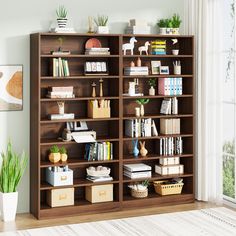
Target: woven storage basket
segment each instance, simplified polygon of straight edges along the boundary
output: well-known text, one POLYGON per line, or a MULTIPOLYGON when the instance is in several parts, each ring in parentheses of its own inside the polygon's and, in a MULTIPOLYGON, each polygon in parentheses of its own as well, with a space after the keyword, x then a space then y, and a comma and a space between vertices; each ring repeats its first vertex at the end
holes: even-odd
POLYGON ((154 186, 156 193, 157 193, 161 195, 166 195, 177 194, 181 194, 184 183, 172 184, 162 184, 168 181, 154 181, 153 184, 154 182, 154 186))
POLYGON ((135 198, 144 198, 148 196, 148 189, 144 190, 137 190, 131 189, 131 196, 135 198))

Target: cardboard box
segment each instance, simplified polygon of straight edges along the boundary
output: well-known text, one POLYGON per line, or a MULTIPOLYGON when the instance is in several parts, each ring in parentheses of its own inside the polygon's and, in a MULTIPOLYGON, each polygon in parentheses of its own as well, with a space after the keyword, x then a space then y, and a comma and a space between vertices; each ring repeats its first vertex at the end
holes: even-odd
POLYGON ((155 165, 155 171, 157 174, 164 175, 182 174, 184 173, 184 165, 171 165, 167 166, 155 165))
POLYGON ((167 165, 178 165, 179 163, 180 158, 178 157, 169 157, 167 158, 161 158, 159 161, 160 165, 164 165, 162 166, 167 165))
POLYGON ((46 181, 50 184, 54 186, 60 186, 73 185, 73 170, 69 169, 68 171, 64 172, 54 172, 47 168, 46 171, 46 181))
POLYGON ((92 103, 89 100, 88 105, 88 117, 91 118, 110 118, 111 116, 111 111, 110 107, 105 108, 101 107, 103 108, 97 107, 93 107, 92 103))
POLYGON ((47 204, 52 207, 68 206, 73 205, 74 205, 74 188, 65 188, 63 189, 54 189, 47 191, 47 204))
POLYGON ((86 200, 87 200, 92 203, 107 202, 113 201, 113 184, 106 184, 104 185, 86 186, 85 196, 86 200))

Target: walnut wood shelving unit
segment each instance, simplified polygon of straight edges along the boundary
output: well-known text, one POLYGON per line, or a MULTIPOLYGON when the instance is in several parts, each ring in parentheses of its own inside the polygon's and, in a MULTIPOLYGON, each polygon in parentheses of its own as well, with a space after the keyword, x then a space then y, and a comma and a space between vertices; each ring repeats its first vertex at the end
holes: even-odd
POLYGON ((118 210, 125 208, 130 208, 167 205, 194 202, 194 160, 195 156, 194 145, 195 132, 194 83, 194 37, 192 36, 135 35, 137 40, 134 55, 122 55, 122 44, 128 42, 133 35, 111 34, 107 35, 37 33, 31 35, 31 126, 30 130, 31 150, 31 173, 30 184, 31 190, 30 205, 31 213, 39 219, 86 213, 95 213, 118 210), (145 95, 143 98, 150 98, 150 102, 145 107, 145 118, 151 118, 155 120, 159 133, 159 118, 181 118, 181 135, 160 135, 156 137, 142 137, 137 139, 145 140, 149 155, 145 158, 134 158, 130 153, 133 138, 124 136, 124 120, 135 118, 134 109, 136 105, 135 100, 141 97, 127 97, 122 94, 127 91, 129 81, 135 78, 140 78, 140 87, 145 95), (99 161, 89 162, 84 159, 84 144, 78 144, 73 141, 63 142, 58 139, 68 120, 60 120, 52 121, 47 119, 47 115, 58 111, 56 101, 65 101, 65 112, 74 112, 76 117, 74 121, 86 121, 89 127, 97 132, 97 141, 111 141, 114 145, 114 158, 110 161, 99 161), (69 156, 67 164, 74 170, 74 183, 71 187, 75 187, 75 202, 74 206, 51 208, 46 204, 46 192, 52 189, 63 188, 69 186, 54 187, 45 182, 45 169, 51 166, 66 165, 61 163, 53 164, 48 161, 48 149, 54 144, 67 147, 69 156), (144 199, 136 199, 130 196, 127 185, 134 181, 123 176, 123 163, 138 163, 145 163, 152 166, 153 172, 151 180, 170 179, 174 177, 180 177, 184 179, 184 187, 181 195, 161 196, 155 193, 153 187, 149 187, 149 196, 144 199), (147 96, 148 92, 147 79, 158 77, 183 77, 183 95, 177 96, 179 101, 179 115, 160 115, 160 108, 162 99, 169 96, 147 96), (102 165, 110 166, 114 187, 114 201, 110 202, 93 204, 85 200, 85 186, 95 185, 104 183, 94 183, 86 180, 86 168, 90 165, 102 165), (158 160, 165 157, 159 154, 159 145, 160 137, 182 136, 183 141, 184 153, 179 155, 181 164, 184 164, 185 173, 181 175, 163 176, 154 173, 154 167, 158 160), (93 119, 87 117, 87 101, 92 100, 91 93, 91 84, 94 80, 97 84, 101 77, 104 81, 104 99, 111 99, 111 118, 93 119), (123 67, 129 65, 132 60, 136 61, 139 56, 144 64, 149 64, 153 60, 160 60, 164 64, 170 66, 170 75, 124 76, 123 67), (50 55, 50 50, 57 50, 59 37, 64 37, 63 48, 71 51, 71 55, 59 56, 68 59, 71 76, 67 77, 53 77, 50 73, 51 60, 57 56, 50 55), (167 55, 138 55, 137 48, 147 41, 151 41, 156 39, 165 39, 167 43, 167 55), (109 76, 85 76, 83 72, 84 61, 102 61, 108 62, 109 76), (99 39, 104 47, 110 47, 111 55, 104 56, 84 55, 84 46, 86 41, 93 37, 99 39), (48 86, 74 86, 75 98, 63 99, 53 99, 45 98, 48 86), (171 55, 171 41, 173 37, 178 38, 180 47, 180 55, 171 55), (182 76, 173 75, 172 60, 180 60, 182 67, 182 76))

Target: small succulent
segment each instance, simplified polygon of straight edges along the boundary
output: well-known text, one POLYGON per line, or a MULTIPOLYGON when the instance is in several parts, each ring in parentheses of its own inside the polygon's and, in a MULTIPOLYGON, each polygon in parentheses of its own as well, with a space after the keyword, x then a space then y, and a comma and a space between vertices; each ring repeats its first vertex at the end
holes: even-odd
POLYGON ((67 151, 65 147, 61 147, 59 151, 61 155, 62 154, 67 154, 67 151))
POLYGON ((179 15, 178 14, 174 14, 172 18, 172 27, 175 28, 179 28, 181 23, 182 23, 182 22, 179 15))
POLYGON ((106 26, 108 21, 108 16, 102 15, 98 15, 97 19, 94 19, 95 24, 98 26, 106 26))
POLYGON ((156 78, 150 78, 148 81, 150 87, 155 87, 156 85, 156 78))
POLYGON ((140 105, 144 105, 148 103, 149 101, 149 99, 139 98, 141 99, 137 99, 136 102, 140 105))
POLYGON ((167 27, 165 19, 160 19, 158 23, 156 24, 161 28, 166 28, 167 27))
POLYGON ((149 180, 144 180, 142 183, 143 186, 148 187, 149 185, 149 180))
POLYGON ((53 145, 50 149, 50 153, 59 153, 60 151, 59 147, 57 145, 53 145))
POLYGON ((167 29, 168 28, 172 28, 173 27, 172 20, 173 19, 166 19, 165 21, 167 29))
POLYGON ((56 11, 56 12, 58 19, 66 19, 67 15, 67 8, 66 10, 65 6, 59 6, 59 7, 56 11))

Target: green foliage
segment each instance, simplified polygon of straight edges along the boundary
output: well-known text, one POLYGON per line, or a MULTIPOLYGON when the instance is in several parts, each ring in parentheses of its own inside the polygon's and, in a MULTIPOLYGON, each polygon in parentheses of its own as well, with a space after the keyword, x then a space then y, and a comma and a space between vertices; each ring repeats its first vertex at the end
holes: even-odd
POLYGON ((167 28, 172 28, 173 27, 172 20, 173 19, 166 19, 165 22, 167 28))
POLYGON ((232 140, 232 142, 230 141, 225 142, 223 146, 223 151, 224 153, 228 153, 234 155, 235 153, 235 145, 234 144, 235 140, 232 140))
POLYGON ((62 154, 67 154, 67 151, 65 147, 61 147, 59 151, 61 155, 62 154))
POLYGON ((149 185, 149 180, 144 180, 142 183, 143 186, 148 187, 149 185))
POLYGON ((149 86, 151 86, 155 87, 156 85, 156 78, 151 78, 148 80, 149 86))
POLYGON ((172 18, 172 27, 175 28, 179 28, 181 23, 182 23, 182 22, 179 15, 178 14, 174 14, 172 18))
POLYGON ((53 145, 50 149, 50 153, 59 153, 60 151, 59 147, 57 145, 53 145))
POLYGON ((6 153, 2 152, 1 155, 2 159, 2 163, 0 175, 0 191, 4 193, 16 192, 16 189, 22 177, 27 166, 28 158, 24 152, 20 155, 16 153, 12 150, 12 146, 10 141, 7 147, 6 153))
POLYGON ((98 26, 106 26, 108 21, 108 16, 102 15, 98 15, 97 19, 94 19, 95 24, 98 26))
POLYGON ((158 23, 156 24, 161 28, 166 28, 167 27, 165 19, 160 19, 158 23))
POLYGON ((56 11, 56 12, 58 19, 66 19, 67 15, 67 8, 66 10, 65 6, 59 6, 59 7, 56 11))
POLYGON ((141 99, 136 99, 136 102, 140 105, 144 105, 148 103, 149 101, 149 99, 139 98, 141 99))

